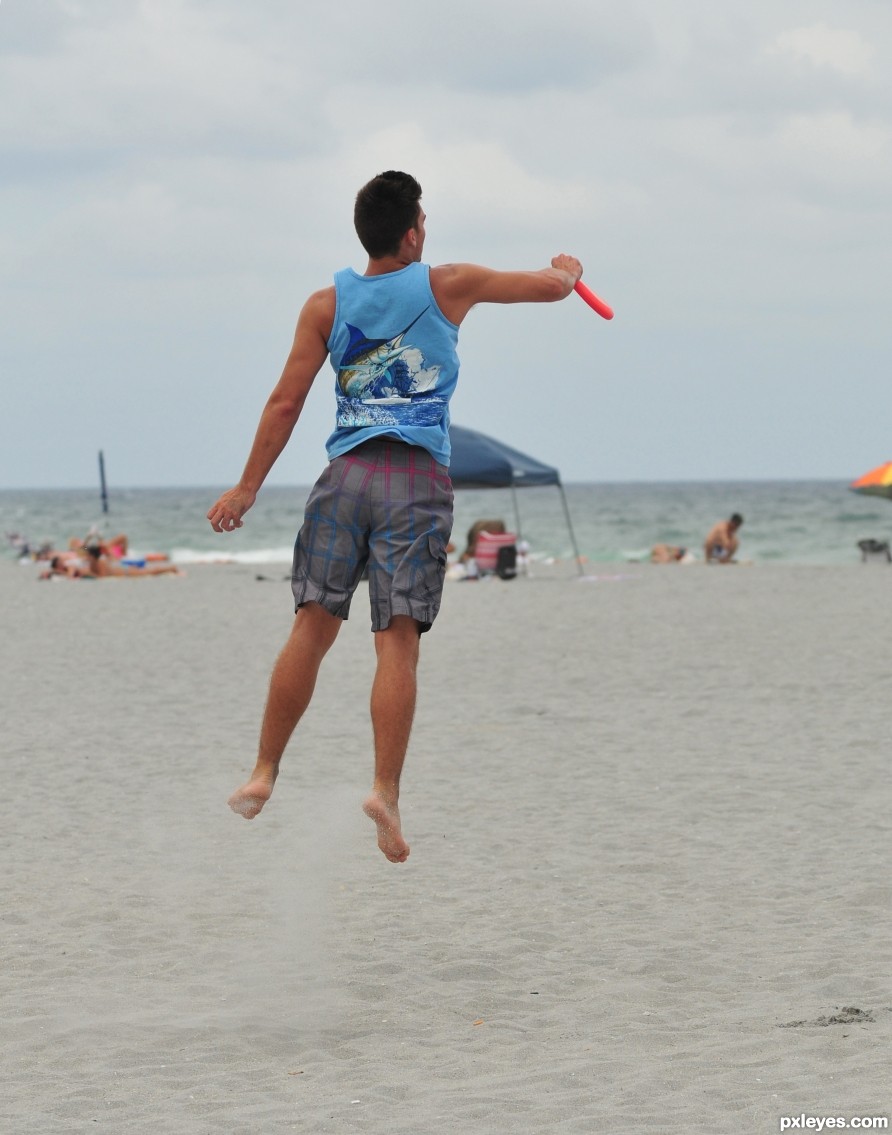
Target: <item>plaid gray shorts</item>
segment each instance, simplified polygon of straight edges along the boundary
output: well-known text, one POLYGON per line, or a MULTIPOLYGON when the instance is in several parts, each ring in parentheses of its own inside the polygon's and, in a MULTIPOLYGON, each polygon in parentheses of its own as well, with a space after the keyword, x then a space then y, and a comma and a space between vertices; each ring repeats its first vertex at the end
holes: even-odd
POLYGON ((426 450, 386 438, 371 440, 332 460, 314 487, 307 502, 304 521, 295 544, 292 585, 296 608, 313 601, 337 617, 348 618, 352 596, 367 567, 373 632, 385 629, 394 615, 407 615, 417 620, 423 632, 429 629, 439 611, 452 523, 453 491, 447 468, 437 462, 426 450))

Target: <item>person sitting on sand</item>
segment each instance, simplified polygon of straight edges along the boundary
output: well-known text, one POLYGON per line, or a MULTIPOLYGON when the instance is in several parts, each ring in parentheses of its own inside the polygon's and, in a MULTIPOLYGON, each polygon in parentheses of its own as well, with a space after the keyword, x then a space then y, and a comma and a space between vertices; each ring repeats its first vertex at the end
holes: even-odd
POLYGON ((704 545, 705 559, 707 563, 727 564, 732 562, 739 546, 739 542, 736 534, 743 523, 743 517, 738 513, 734 513, 729 519, 717 522, 710 531, 706 538, 704 545))
POLYGON ((124 534, 119 534, 104 542, 104 546, 108 555, 119 561, 128 555, 129 542, 128 537, 124 534))
POLYGON ((488 532, 494 534, 503 534, 507 531, 504 521, 496 519, 492 520, 481 519, 474 522, 468 532, 466 548, 460 557, 460 562, 465 563, 476 556, 476 545, 481 532, 488 532))
POLYGON ((76 537, 71 537, 68 544, 69 550, 81 552, 85 551, 88 545, 99 545, 103 553, 117 560, 127 558, 129 547, 129 540, 126 534, 120 533, 107 539, 102 536, 94 525, 83 539, 76 537))

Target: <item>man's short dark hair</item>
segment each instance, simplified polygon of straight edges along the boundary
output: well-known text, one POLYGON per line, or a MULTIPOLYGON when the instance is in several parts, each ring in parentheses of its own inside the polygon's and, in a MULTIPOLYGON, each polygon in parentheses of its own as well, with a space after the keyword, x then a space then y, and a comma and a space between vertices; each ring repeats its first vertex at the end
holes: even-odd
POLYGON ((360 189, 356 197, 354 212, 354 225, 361 244, 372 260, 395 254, 405 233, 417 224, 420 206, 421 186, 411 175, 397 171, 387 171, 376 176, 360 189))
POLYGON ((734 512, 730 518, 730 522, 739 528, 743 523, 743 517, 741 514, 734 512))

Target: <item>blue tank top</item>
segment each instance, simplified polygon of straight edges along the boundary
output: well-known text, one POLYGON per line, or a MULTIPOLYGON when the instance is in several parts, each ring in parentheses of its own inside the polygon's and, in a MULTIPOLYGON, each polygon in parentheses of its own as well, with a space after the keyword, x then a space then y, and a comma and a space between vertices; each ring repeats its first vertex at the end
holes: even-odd
POLYGON ((328 347, 336 377, 335 388, 337 403, 336 428, 326 443, 330 460, 372 438, 388 436, 425 448, 440 464, 449 465, 449 402, 457 382, 459 367, 457 352, 458 327, 443 316, 431 291, 428 265, 414 263, 399 271, 379 276, 363 276, 348 268, 335 274, 336 310, 328 347))

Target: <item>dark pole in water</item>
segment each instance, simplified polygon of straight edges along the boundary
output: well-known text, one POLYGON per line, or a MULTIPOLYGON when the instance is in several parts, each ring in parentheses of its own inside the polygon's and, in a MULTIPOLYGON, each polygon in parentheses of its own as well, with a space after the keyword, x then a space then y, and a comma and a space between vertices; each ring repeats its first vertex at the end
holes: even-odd
POLYGON ((108 501, 105 472, 104 454, 101 449, 98 456, 99 463, 100 482, 102 507, 104 515, 108 513, 108 501))

